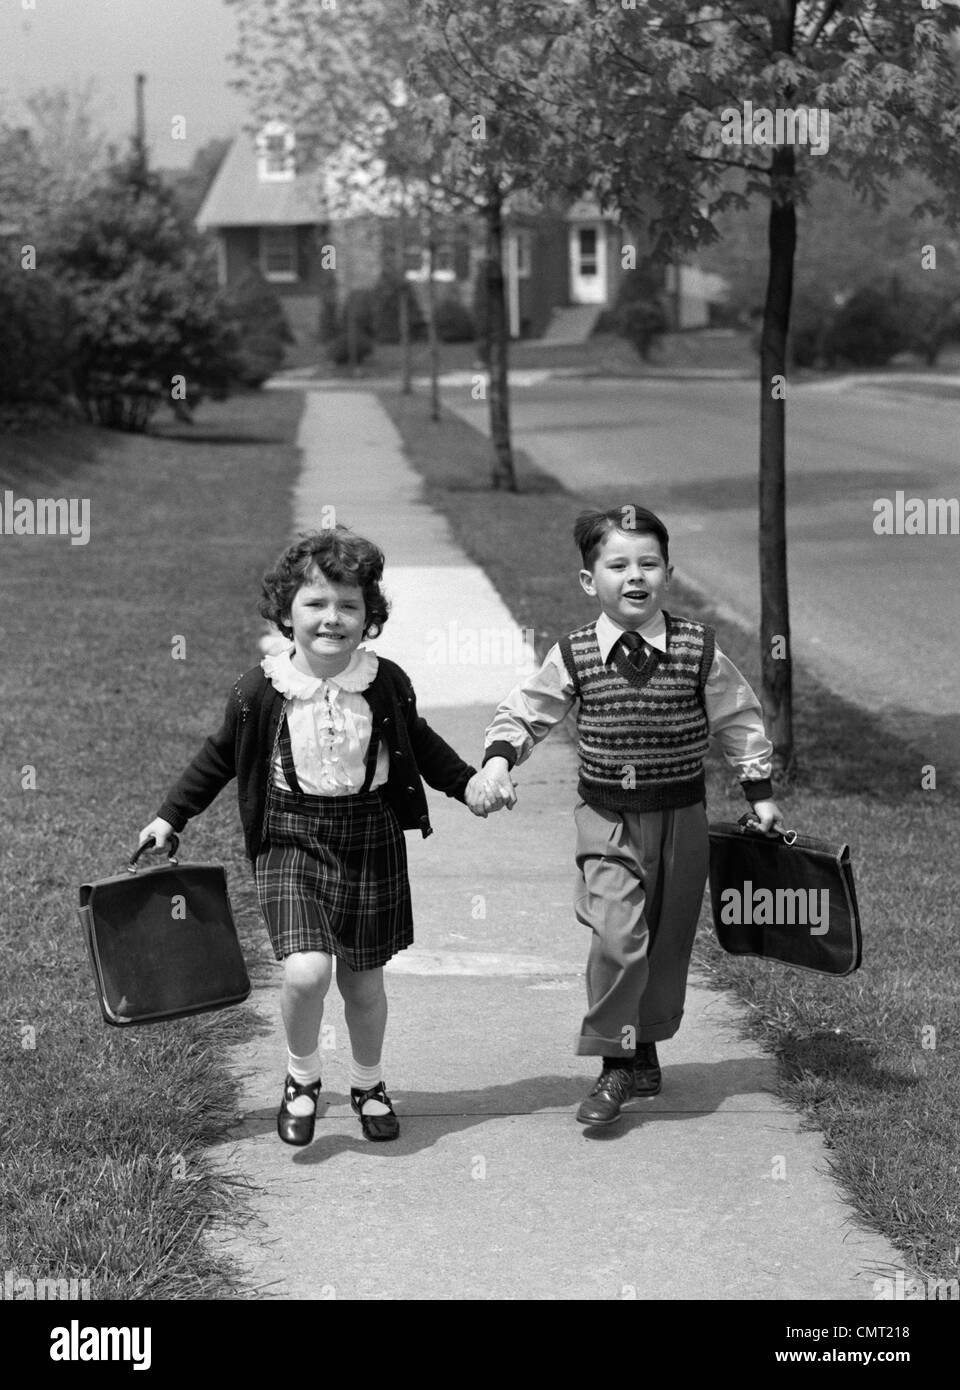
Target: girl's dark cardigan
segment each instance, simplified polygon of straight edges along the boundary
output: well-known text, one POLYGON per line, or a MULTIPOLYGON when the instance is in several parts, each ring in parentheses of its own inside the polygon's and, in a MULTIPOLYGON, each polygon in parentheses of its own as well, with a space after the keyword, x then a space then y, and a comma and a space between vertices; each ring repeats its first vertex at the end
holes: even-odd
MULTIPOLYGON (((237 777, 239 807, 248 858, 254 861, 260 849, 269 769, 278 736, 280 721, 286 702, 257 665, 238 679, 230 694, 222 727, 207 739, 167 795, 157 814, 179 833, 190 819, 205 810, 231 778, 237 777)), ((420 829, 424 837, 432 833, 421 775, 430 786, 463 802, 466 785, 475 771, 418 715, 412 684, 404 671, 392 661, 379 656, 377 677, 363 693, 374 716, 371 743, 386 742, 389 752, 389 778, 382 790, 404 829, 420 829)), ((369 756, 377 756, 372 745, 369 756)))

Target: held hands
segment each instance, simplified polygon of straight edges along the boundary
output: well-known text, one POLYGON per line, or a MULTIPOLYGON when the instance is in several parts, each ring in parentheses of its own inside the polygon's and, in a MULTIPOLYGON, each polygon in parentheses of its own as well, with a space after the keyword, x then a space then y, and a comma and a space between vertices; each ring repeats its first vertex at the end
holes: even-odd
POLYGON ((492 758, 470 779, 465 792, 466 804, 474 815, 485 818, 492 811, 506 807, 511 810, 516 803, 516 792, 509 774, 509 768, 505 758, 492 758))

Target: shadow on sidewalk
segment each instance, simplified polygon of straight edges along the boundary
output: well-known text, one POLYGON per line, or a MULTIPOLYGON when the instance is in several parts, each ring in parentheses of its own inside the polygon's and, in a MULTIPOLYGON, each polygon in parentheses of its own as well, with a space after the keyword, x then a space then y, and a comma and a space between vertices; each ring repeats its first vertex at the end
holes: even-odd
MULTIPOLYGON (((555 1113, 573 1120, 573 1113, 590 1088, 592 1079, 552 1074, 474 1090, 432 1092, 391 1089, 403 1127, 399 1141, 373 1145, 358 1134, 322 1133, 327 1118, 358 1124, 352 1113, 329 1116, 331 1106, 348 1108, 349 1096, 332 1090, 321 1096, 317 1135, 312 1144, 294 1156, 298 1165, 314 1165, 352 1150, 388 1157, 405 1155, 429 1148, 440 1138, 465 1131, 492 1120, 555 1113)), ((620 1122, 605 1128, 584 1127, 581 1132, 590 1139, 612 1140, 627 1133, 639 1123, 660 1119, 698 1119, 719 1109, 725 1101, 739 1096, 771 1098, 758 1107, 775 1115, 770 1059, 736 1058, 710 1063, 679 1063, 666 1068, 666 1091, 653 1099, 631 1101, 620 1122)), ((222 1139, 225 1144, 276 1133, 276 1106, 249 1111, 222 1139)))

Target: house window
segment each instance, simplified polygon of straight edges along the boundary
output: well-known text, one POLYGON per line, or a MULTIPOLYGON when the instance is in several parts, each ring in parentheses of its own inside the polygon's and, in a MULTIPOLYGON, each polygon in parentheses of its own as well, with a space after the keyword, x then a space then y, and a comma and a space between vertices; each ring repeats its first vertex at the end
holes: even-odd
POLYGON ((295 137, 292 128, 281 122, 274 121, 267 124, 257 137, 258 165, 258 176, 261 181, 289 181, 295 177, 295 137))
POLYGON ((598 271, 597 248, 597 232, 595 228, 583 227, 578 230, 579 246, 579 260, 578 273, 584 277, 592 277, 597 275, 598 271))
MULTIPOLYGON (((455 248, 453 236, 443 236, 437 240, 434 255, 434 281, 451 282, 456 279, 455 266, 455 248)), ((406 247, 404 261, 406 278, 415 282, 427 281, 429 277, 429 248, 421 243, 406 247)))
POLYGON ((260 269, 264 279, 274 282, 292 282, 298 278, 297 256, 296 227, 282 227, 260 228, 260 269))

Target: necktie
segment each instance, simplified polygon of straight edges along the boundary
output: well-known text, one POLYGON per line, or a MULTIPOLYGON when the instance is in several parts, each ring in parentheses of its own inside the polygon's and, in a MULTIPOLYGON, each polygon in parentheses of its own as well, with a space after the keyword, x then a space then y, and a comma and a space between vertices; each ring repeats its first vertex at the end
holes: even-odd
POLYGON ((619 641, 632 665, 639 666, 642 660, 643 640, 637 632, 628 631, 623 633, 619 641))

